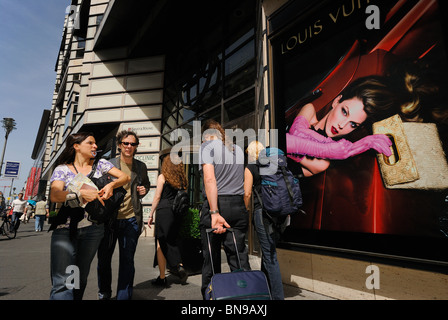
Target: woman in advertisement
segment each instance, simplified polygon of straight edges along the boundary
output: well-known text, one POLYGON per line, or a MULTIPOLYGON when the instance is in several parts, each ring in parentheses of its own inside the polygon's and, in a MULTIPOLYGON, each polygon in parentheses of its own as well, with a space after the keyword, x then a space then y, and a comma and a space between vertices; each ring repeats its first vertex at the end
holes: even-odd
POLYGON ((330 164, 329 160, 336 159, 340 160, 348 158, 366 151, 372 149, 387 156, 391 155, 390 147, 392 143, 386 135, 379 134, 367 136, 355 142, 339 138, 348 134, 364 124, 388 117, 396 110, 394 94, 388 87, 383 78, 379 76, 368 76, 356 80, 348 86, 333 100, 331 109, 325 116, 318 120, 316 114, 316 110, 311 102, 301 108, 289 131, 286 135, 287 151, 289 157, 300 163, 304 176, 311 176, 326 170, 330 164))

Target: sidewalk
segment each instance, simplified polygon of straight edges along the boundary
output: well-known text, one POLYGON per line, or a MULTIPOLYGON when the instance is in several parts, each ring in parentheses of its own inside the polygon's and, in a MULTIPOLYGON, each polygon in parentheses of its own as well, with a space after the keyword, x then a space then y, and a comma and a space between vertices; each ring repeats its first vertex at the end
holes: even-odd
MULTIPOLYGON (((28 224, 21 224, 16 239, 8 240, 4 237, 0 237, 0 300, 47 300, 51 289, 50 268, 50 246, 51 232, 34 232, 34 218, 28 224)), ((160 288, 151 285, 151 281, 158 276, 158 268, 153 268, 154 248, 154 238, 150 236, 140 236, 135 259, 134 300, 203 300, 200 292, 201 280, 201 274, 196 274, 189 277, 185 285, 180 284, 175 276, 168 274, 168 288, 160 288)), ((285 285, 285 300, 332 300, 334 299, 287 285, 285 285)), ((84 296, 84 300, 97 300, 97 289, 96 258, 92 264, 87 287, 84 296)), ((118 249, 113 256, 113 280, 112 287, 114 296, 116 292, 116 286, 118 270, 118 249)), ((251 269, 260 269, 260 258, 251 255, 251 269)), ((229 271, 225 261, 222 268, 223 272, 229 271)), ((48 225, 45 225, 45 230, 48 230, 48 225)))

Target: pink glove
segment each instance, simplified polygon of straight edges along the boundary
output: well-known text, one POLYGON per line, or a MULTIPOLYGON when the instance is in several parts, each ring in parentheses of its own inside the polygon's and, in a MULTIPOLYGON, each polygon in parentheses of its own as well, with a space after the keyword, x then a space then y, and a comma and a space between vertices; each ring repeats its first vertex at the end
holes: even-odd
POLYGON ((300 132, 295 131, 296 135, 286 134, 287 153, 294 156, 299 155, 306 155, 323 159, 342 160, 364 152, 372 148, 378 152, 390 157, 391 153, 390 147, 392 143, 386 135, 373 135, 367 136, 354 143, 344 139, 342 139, 335 141, 330 138, 326 138, 318 140, 306 130, 300 132))
POLYGON ((362 153, 370 149, 373 149, 377 151, 377 153, 381 153, 387 156, 391 156, 392 152, 390 148, 392 144, 391 140, 387 136, 383 134, 373 134, 375 135, 370 135, 363 138, 353 143, 350 152, 349 157, 362 153))
POLYGON ((289 130, 289 133, 293 135, 299 135, 299 133, 304 133, 314 140, 327 143, 325 142, 334 141, 330 138, 326 137, 321 134, 310 128, 310 124, 306 118, 302 116, 297 116, 294 121, 289 130))

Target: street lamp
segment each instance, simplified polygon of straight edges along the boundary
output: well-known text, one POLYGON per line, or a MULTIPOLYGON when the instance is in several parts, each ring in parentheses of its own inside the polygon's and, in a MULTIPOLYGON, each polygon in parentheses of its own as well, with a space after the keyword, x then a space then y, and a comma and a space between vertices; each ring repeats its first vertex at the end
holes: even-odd
POLYGON ((0 165, 0 177, 2 173, 2 171, 3 163, 5 151, 7 143, 7 140, 9 135, 12 130, 16 129, 16 124, 14 119, 12 118, 3 118, 2 122, 2 126, 5 130, 6 134, 5 135, 5 140, 1 158, 0 165))

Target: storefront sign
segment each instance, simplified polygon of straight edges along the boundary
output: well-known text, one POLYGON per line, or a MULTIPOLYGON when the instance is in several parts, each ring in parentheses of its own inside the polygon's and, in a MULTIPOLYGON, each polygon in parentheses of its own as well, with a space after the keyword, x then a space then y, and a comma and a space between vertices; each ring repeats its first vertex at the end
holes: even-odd
POLYGON ((140 145, 138 147, 138 152, 158 152, 160 149, 160 137, 152 137, 148 138, 140 138, 139 141, 140 141, 140 145))
POLYGON ((142 122, 124 123, 121 126, 120 130, 133 131, 140 137, 145 136, 156 135, 160 135, 161 131, 161 121, 150 121, 146 122, 142 122))
POLYGON ((148 169, 157 169, 159 166, 159 155, 158 153, 156 154, 147 154, 143 155, 137 154, 133 157, 136 157, 134 158, 141 161, 145 163, 148 169))

